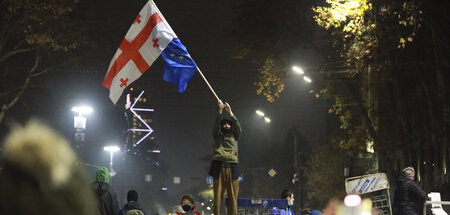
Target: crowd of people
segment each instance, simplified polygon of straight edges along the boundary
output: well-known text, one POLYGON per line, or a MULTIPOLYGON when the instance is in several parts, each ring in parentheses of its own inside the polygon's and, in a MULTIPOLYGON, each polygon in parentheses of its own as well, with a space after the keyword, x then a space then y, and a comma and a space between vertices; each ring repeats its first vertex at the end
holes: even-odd
MULTIPOLYGON (((75 154, 66 140, 52 129, 37 121, 30 121, 26 126, 13 128, 11 133, 4 142, 0 167, 0 214, 22 215, 27 214, 90 215, 98 214, 105 215, 150 215, 138 201, 138 191, 132 190, 127 191, 127 201, 123 207, 119 206, 116 192, 109 183, 109 172, 107 168, 101 167, 96 171, 95 180, 90 187, 86 174, 79 165, 75 154)), ((227 196, 227 215, 237 215, 237 198, 239 190, 238 143, 242 131, 239 122, 233 113, 230 104, 218 101, 219 111, 213 127, 214 150, 209 173, 213 178, 214 205, 213 210, 214 215, 220 215, 222 202, 226 192, 227 196)), ((423 210, 423 204, 428 195, 414 182, 415 173, 413 167, 406 167, 399 179, 399 186, 395 191, 394 212, 400 215, 420 215, 423 210)), ((200 215, 194 203, 194 198, 190 195, 183 195, 176 215, 200 215)), ((281 195, 281 199, 286 199, 288 208, 275 208, 269 211, 271 215, 294 215, 292 208, 294 201, 294 194, 288 190, 284 190, 281 195)), ((329 204, 327 208, 323 210, 323 215, 333 215, 333 204, 329 204)), ((311 211, 310 215, 319 215, 321 211, 311 211)))

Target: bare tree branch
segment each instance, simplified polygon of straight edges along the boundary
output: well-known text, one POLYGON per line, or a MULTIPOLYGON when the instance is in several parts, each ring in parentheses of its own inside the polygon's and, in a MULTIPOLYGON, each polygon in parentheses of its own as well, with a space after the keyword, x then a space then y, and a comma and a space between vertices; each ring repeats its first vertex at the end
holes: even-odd
POLYGON ((19 100, 27 88, 32 78, 31 74, 35 71, 39 64, 41 57, 40 53, 38 52, 37 52, 35 57, 35 61, 33 66, 30 70, 29 74, 26 79, 20 90, 17 93, 13 99, 8 103, 2 105, 2 109, 0 113, 0 123, 3 121, 4 117, 8 110, 16 104, 19 100))
POLYGON ((30 47, 32 48, 19 49, 12 51, 4 55, 0 58, 0 62, 2 62, 6 60, 8 58, 15 55, 20 53, 27 52, 38 49, 40 47, 30 47))

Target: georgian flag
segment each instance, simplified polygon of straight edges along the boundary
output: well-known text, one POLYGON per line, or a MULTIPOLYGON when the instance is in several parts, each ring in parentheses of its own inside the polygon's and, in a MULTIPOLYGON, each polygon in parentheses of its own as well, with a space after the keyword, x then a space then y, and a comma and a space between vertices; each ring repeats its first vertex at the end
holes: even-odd
POLYGON ((110 98, 114 104, 116 104, 124 89, 146 72, 155 60, 161 55, 167 64, 164 70, 163 80, 179 85, 179 93, 185 90, 187 83, 197 70, 197 66, 188 53, 186 49, 182 44, 161 13, 153 1, 149 0, 137 16, 133 23, 112 59, 102 85, 110 91, 110 98))

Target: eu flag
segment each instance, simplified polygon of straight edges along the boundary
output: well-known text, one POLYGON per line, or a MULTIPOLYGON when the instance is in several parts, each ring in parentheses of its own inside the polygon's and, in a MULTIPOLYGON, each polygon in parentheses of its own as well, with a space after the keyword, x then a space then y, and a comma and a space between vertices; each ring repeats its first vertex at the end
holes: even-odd
POLYGON ((178 85, 178 92, 184 92, 186 88, 188 82, 195 73, 197 69, 197 66, 187 51, 186 47, 184 46, 178 38, 173 38, 171 42, 167 46, 161 54, 163 58, 167 63, 165 69, 164 68, 163 80, 178 85))

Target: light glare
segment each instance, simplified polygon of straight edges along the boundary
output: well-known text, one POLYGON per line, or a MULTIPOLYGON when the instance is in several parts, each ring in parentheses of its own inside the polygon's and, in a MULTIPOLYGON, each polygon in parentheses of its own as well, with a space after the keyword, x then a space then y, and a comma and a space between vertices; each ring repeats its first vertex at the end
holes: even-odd
POLYGON ((265 115, 264 112, 260 111, 261 110, 256 110, 256 114, 262 117, 266 116, 265 115))
POLYGON ((94 110, 90 107, 86 106, 75 106, 71 109, 73 112, 82 113, 80 114, 85 113, 90 113, 94 110))
POLYGON ((355 207, 360 205, 361 203, 361 197, 359 195, 353 194, 349 194, 351 195, 347 195, 344 199, 344 202, 346 206, 351 207, 355 207))
POLYGON ((117 146, 105 146, 104 149, 105 151, 116 152, 120 150, 121 149, 117 146))
POLYGON ((305 81, 309 83, 313 82, 312 81, 309 77, 305 76, 303 77, 304 81, 305 81))
POLYGON ((264 120, 268 123, 272 122, 271 121, 270 118, 266 117, 264 117, 264 120))
POLYGON ((303 69, 301 69, 301 68, 297 66, 293 66, 292 69, 297 73, 303 75, 304 73, 303 69))

